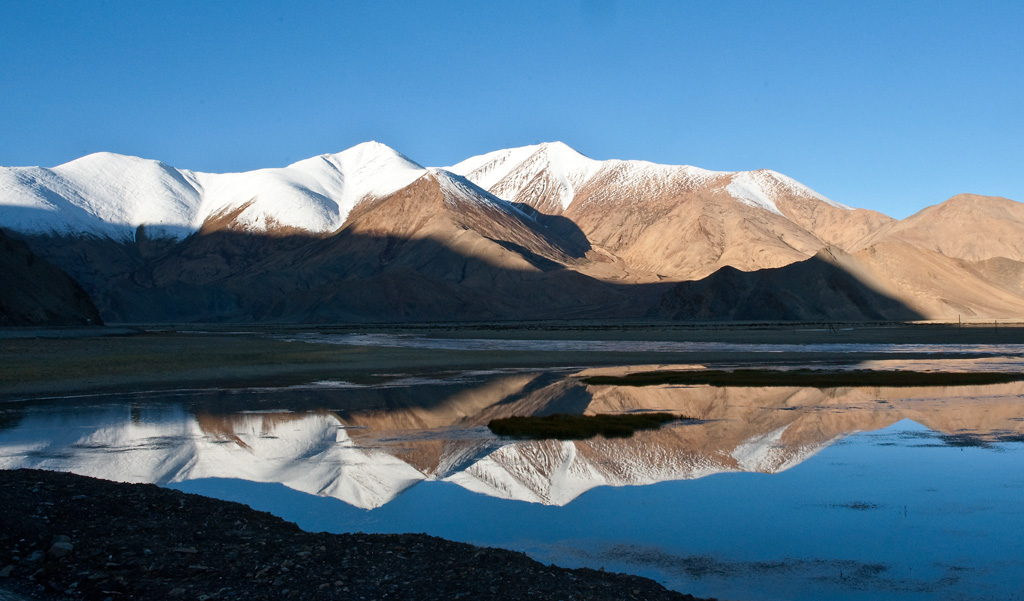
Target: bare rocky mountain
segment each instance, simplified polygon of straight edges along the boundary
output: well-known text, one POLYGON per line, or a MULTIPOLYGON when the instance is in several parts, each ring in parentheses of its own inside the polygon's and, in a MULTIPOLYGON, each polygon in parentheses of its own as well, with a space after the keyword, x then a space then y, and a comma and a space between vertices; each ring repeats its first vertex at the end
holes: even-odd
POLYGON ((784 175, 768 170, 731 173, 709 171, 690 166, 659 165, 641 161, 593 161, 558 142, 496 152, 469 159, 452 168, 496 195, 529 206, 542 216, 560 215, 574 223, 597 250, 622 259, 633 269, 676 280, 697 280, 727 265, 746 271, 786 265, 809 257, 828 244, 844 248, 894 220, 876 212, 850 208, 832 201, 784 175))
POLYGON ((177 169, 155 161, 109 154, 92 155, 52 169, 25 167, 0 168, 0 224, 29 244, 35 254, 69 273, 93 299, 105 321, 255 321, 318 322, 663 318, 680 319, 823 319, 1008 318, 1024 316, 1024 205, 1007 199, 962 195, 899 222, 878 213, 844 206, 775 171, 723 172, 637 161, 591 160, 560 142, 503 150, 472 158, 447 169, 427 169, 380 143, 366 143, 337 154, 316 157, 282 168, 235 174, 209 174, 177 169))
POLYGON ((926 208, 903 220, 891 222, 857 242, 854 255, 863 269, 882 282, 885 291, 922 315, 934 319, 981 318, 1020 318, 1024 312, 1024 204, 1000 197, 959 194, 942 203, 926 208))
POLYGON ((959 194, 942 203, 928 207, 898 222, 892 222, 874 231, 856 244, 857 250, 881 243, 900 243, 937 252, 948 257, 970 261, 981 261, 1000 257, 1024 262, 1024 204, 1000 197, 959 194))
POLYGON ((929 319, 955 320, 959 318, 982 319, 1016 319, 1024 314, 1024 296, 1012 286, 1021 284, 1020 273, 1015 274, 1016 280, 1001 274, 994 268, 987 272, 975 263, 947 256, 942 253, 906 244, 882 242, 854 254, 861 267, 883 284, 882 289, 891 297, 900 299, 903 304, 929 319))
POLYGON ((1024 262, 1001 257, 996 257, 988 259, 970 263, 970 267, 981 276, 1016 295, 1024 295, 1024 262))

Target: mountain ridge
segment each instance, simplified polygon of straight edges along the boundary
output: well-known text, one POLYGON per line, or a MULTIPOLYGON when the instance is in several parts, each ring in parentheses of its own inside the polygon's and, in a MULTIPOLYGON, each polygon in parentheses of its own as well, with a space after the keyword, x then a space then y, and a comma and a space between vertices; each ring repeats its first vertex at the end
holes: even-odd
POLYGON ((0 167, 0 225, 24 239, 35 253, 66 271, 87 290, 107 322, 144 320, 351 321, 662 318, 679 319, 895 319, 1008 318, 1024 316, 1024 205, 1004 198, 960 195, 899 221, 877 212, 845 206, 774 170, 723 172, 637 161, 591 159, 560 142, 495 151, 443 168, 426 168, 384 144, 370 141, 337 153, 307 158, 285 167, 230 174, 212 174, 176 169, 158 161, 107 153, 89 155, 54 168, 0 167), (783 291, 790 276, 797 277, 802 295, 783 291), (824 256, 828 269, 806 267, 824 256))

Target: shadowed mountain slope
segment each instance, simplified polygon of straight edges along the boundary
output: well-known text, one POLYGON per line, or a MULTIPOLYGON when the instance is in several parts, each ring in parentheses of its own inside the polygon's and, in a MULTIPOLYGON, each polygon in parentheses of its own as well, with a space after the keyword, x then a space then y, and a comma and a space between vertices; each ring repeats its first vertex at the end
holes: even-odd
POLYGON ((259 321, 316 322, 491 320, 641 317, 665 289, 664 285, 628 286, 602 282, 568 268, 578 262, 573 245, 564 243, 509 204, 493 197, 457 176, 439 171, 429 173, 401 191, 356 207, 341 230, 329 236, 299 235, 274 236, 241 232, 227 224, 164 246, 129 244, 108 239, 32 238, 33 244, 80 277, 84 286, 95 295, 108 322, 194 321, 259 321))
POLYGON ((752 272, 743 272, 731 267, 725 267, 701 281, 680 283, 664 295, 655 313, 658 317, 676 319, 742 320, 915 320, 923 316, 884 292, 884 286, 861 269, 854 258, 840 250, 827 248, 810 259, 783 267, 752 272))
POLYGON ((0 229, 0 326, 77 325, 101 325, 102 321, 98 312, 87 294, 68 274, 49 262, 36 256, 24 242, 10 238, 0 229))

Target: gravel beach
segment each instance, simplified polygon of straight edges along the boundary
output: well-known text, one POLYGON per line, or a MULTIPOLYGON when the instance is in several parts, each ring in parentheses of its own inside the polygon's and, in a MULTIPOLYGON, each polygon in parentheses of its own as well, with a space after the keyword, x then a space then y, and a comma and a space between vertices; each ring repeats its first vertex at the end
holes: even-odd
POLYGON ((136 599, 168 600, 263 599, 394 599, 432 601, 457 599, 492 600, 524 599, 539 600, 694 600, 692 596, 669 591, 650 579, 587 569, 568 569, 543 565, 520 553, 453 542, 421 534, 382 535, 309 533, 277 517, 241 505, 144 484, 123 484, 58 472, 15 470, 0 473, 0 598, 111 600, 136 599))

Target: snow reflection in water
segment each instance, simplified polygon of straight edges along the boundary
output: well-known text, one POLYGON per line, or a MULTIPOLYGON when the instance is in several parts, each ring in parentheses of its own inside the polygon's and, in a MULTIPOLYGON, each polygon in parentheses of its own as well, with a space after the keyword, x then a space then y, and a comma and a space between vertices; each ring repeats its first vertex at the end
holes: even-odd
MULTIPOLYGON (((1016 534, 1023 530, 1024 383, 948 388, 814 388, 592 387, 560 372, 482 371, 430 383, 396 377, 380 387, 319 386, 275 389, 183 391, 112 397, 11 404, 0 413, 0 467, 44 467, 127 481, 149 481, 248 503, 317 530, 422 531, 463 541, 525 550, 544 561, 644 573, 686 592, 729 598, 969 599, 1008 598, 1017 593, 1024 549, 1016 534), (678 423, 625 440, 510 442, 493 437, 484 426, 492 417, 562 411, 599 413, 665 409, 701 419, 696 423, 678 423)), ((969 371, 983 365, 971 360, 930 366, 969 371)))

